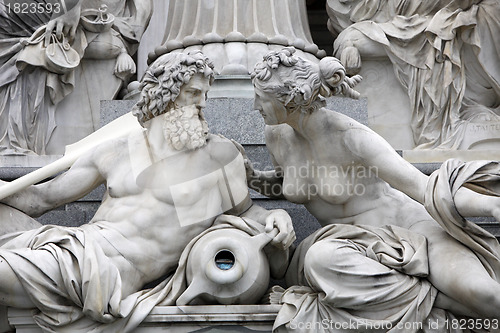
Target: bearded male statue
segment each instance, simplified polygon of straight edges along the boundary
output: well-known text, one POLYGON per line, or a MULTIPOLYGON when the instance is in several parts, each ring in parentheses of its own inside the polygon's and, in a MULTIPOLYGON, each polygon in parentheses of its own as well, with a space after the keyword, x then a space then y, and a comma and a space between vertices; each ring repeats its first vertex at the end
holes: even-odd
POLYGON ((68 171, 49 181, 26 188, 2 200, 3 203, 30 216, 35 216, 82 197, 101 184, 105 185, 106 191, 101 205, 89 223, 77 228, 46 226, 19 234, 10 234, 0 238, 0 305, 35 309, 35 320, 41 327, 60 332, 92 332, 128 331, 138 324, 161 299, 155 300, 147 306, 140 306, 143 295, 140 291, 145 284, 173 273, 178 265, 182 251, 191 240, 212 225, 217 216, 223 213, 249 218, 266 226, 266 232, 276 228, 279 232, 272 242, 276 249, 287 249, 295 238, 290 218, 284 210, 268 211, 253 205, 248 193, 243 159, 237 148, 227 138, 210 134, 202 112, 214 73, 210 62, 201 52, 190 54, 167 54, 157 59, 146 72, 141 84, 141 98, 133 110, 142 127, 123 137, 102 143, 81 156, 68 171))

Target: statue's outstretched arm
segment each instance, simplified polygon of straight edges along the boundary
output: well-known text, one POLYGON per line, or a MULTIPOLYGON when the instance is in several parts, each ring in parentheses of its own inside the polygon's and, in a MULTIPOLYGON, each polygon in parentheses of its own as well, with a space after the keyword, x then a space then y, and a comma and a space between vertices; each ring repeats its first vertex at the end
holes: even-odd
POLYGON ((369 169, 372 174, 375 174, 393 187, 399 190, 418 202, 423 204, 424 200, 424 195, 428 179, 428 176, 419 171, 416 167, 402 158, 387 141, 386 141, 376 133, 367 127, 360 124, 354 128, 348 130, 344 139, 344 144, 351 153, 358 158, 357 162, 369 169))
MULTIPOLYGON (((359 160, 365 167, 374 168, 378 176, 390 185, 404 193, 420 203, 424 205, 424 197, 429 177, 421 172, 410 163, 405 160, 380 136, 368 128, 361 125, 359 128, 351 129, 345 140, 345 145, 354 155, 359 157, 359 160)), ((498 197, 480 194, 462 186, 455 194, 454 199, 456 208, 461 215, 465 217, 491 216, 500 221, 500 198, 498 197)))
POLYGON ((238 148, 243 157, 245 166, 248 187, 256 191, 261 194, 274 199, 284 199, 283 190, 283 173, 281 168, 270 151, 270 157, 275 168, 272 170, 263 170, 255 169, 254 165, 247 155, 244 149, 240 144, 233 140, 233 144, 238 148))

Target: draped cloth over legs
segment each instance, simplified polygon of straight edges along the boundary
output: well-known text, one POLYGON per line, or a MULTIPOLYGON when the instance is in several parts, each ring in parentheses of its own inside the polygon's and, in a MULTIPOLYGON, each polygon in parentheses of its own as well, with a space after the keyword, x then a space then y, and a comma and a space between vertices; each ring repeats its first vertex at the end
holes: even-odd
POLYGON ((443 311, 433 311, 433 305, 438 291, 424 278, 428 275, 427 246, 425 238, 402 228, 391 226, 381 228, 335 224, 324 227, 304 240, 295 253, 287 273, 287 285, 293 286, 286 290, 282 298, 284 304, 273 327, 278 332, 295 330, 302 332, 309 330, 328 332, 358 332, 362 331, 379 332, 412 332, 403 325, 418 323, 437 315, 444 315, 443 311))
MULTIPOLYGON (((231 216, 222 215, 214 222, 214 226, 194 238, 185 248, 179 260, 178 267, 165 267, 165 272, 175 272, 152 289, 142 290, 130 295, 122 295, 122 284, 127 283, 96 241, 103 236, 99 232, 100 227, 93 224, 75 228, 52 226, 44 226, 38 229, 22 233, 10 234, 0 238, 0 257, 4 258, 13 269, 22 285, 39 310, 34 316, 37 324, 47 332, 67 333, 82 332, 130 332, 141 323, 156 305, 175 305, 176 301, 186 288, 185 267, 190 251, 198 239, 209 232, 223 228, 236 228, 253 235, 263 232, 263 226, 253 221, 231 216)), ((129 270, 130 275, 141 274, 131 263, 129 270)))
MULTIPOLYGON (((435 326, 452 318, 451 314, 433 307, 438 292, 425 277, 428 275, 428 256, 425 238, 406 229, 390 226, 379 228, 349 225, 330 225, 317 231, 302 242, 295 252, 287 273, 287 289, 281 299, 284 304, 274 325, 274 331, 305 331, 309 330, 331 332, 358 331, 383 332, 414 332, 418 331, 447 332, 453 328, 435 326)), ((500 272, 500 247, 495 237, 475 224, 462 217, 456 209, 453 197, 457 190, 463 186, 482 194, 500 196, 500 163, 487 161, 464 162, 449 160, 429 178, 425 199, 425 207, 435 220, 454 238, 472 250, 492 277, 498 281, 500 272)))
POLYGON ((500 248, 497 240, 492 234, 461 216, 455 206, 453 198, 459 188, 463 186, 481 194, 496 196, 500 196, 500 162, 484 161, 462 162, 458 160, 447 160, 441 167, 430 176, 425 196, 425 207, 434 219, 453 237, 474 251, 481 262, 492 278, 500 282, 500 248))

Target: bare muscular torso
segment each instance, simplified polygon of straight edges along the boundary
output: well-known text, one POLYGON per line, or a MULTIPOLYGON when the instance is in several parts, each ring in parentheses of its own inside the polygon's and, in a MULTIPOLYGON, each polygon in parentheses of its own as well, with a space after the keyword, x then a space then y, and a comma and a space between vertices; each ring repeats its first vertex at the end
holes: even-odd
POLYGON ((125 294, 136 290, 146 283, 158 278, 175 268, 184 248, 193 238, 212 225, 214 218, 231 206, 226 199, 224 178, 222 172, 231 172, 232 182, 244 184, 242 188, 246 189, 243 161, 233 144, 226 139, 212 135, 206 146, 194 151, 176 153, 161 159, 154 158, 149 165, 138 165, 141 150, 148 148, 137 140, 123 139, 109 146, 109 154, 100 153, 101 158, 95 163, 106 180, 106 194, 100 207, 87 228, 98 228, 102 238, 97 240, 125 278, 124 289, 125 294), (131 277, 131 264, 137 271, 135 277, 131 277))
POLYGON ((377 167, 361 163, 359 158, 344 144, 347 131, 355 125, 350 118, 332 112, 328 116, 333 118, 334 128, 319 129, 318 126, 327 126, 324 121, 320 124, 307 124, 318 131, 317 137, 306 138, 287 125, 270 126, 266 127, 266 139, 267 145, 276 162, 283 170, 283 193, 289 201, 302 204, 312 213, 323 226, 334 223, 342 223, 378 226, 390 224, 408 228, 419 222, 432 220, 425 210, 423 206, 403 193, 393 188, 379 177, 377 167))

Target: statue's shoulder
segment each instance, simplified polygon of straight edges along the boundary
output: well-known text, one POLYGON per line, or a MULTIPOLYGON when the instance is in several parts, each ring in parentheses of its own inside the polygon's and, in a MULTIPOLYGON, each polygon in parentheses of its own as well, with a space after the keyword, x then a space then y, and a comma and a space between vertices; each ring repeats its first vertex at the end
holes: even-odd
POLYGON ((280 124, 278 125, 266 125, 264 133, 265 135, 266 144, 270 145, 278 141, 284 142, 288 142, 294 138, 295 134, 293 128, 286 124, 280 124))
POLYGON ((222 135, 216 134, 210 134, 207 141, 207 147, 210 151, 210 155, 216 160, 222 163, 226 163, 235 159, 240 153, 234 142, 227 138, 222 135))
POLYGON ((229 139, 219 134, 209 134, 207 141, 207 144, 211 151, 218 152, 234 152, 234 151, 238 152, 238 150, 232 140, 229 139))
POLYGON ((97 166, 101 167, 109 165, 113 165, 125 157, 129 158, 128 157, 130 151, 134 151, 138 149, 130 146, 134 145, 133 144, 133 136, 130 134, 124 136, 104 141, 95 147, 91 150, 89 156, 97 166))
POLYGON ((347 131, 351 129, 359 129, 365 127, 365 126, 354 119, 346 115, 336 111, 328 109, 323 109, 324 112, 321 113, 321 117, 318 118, 317 121, 322 126, 326 127, 326 129, 334 132, 339 131, 347 131))
POLYGON ((217 134, 209 133, 207 138, 207 142, 210 143, 231 143, 231 140, 220 134, 217 134))
POLYGON ((131 136, 130 135, 126 135, 124 136, 107 140, 102 143, 97 147, 96 152, 103 152, 101 153, 108 152, 120 152, 124 150, 128 150, 128 145, 129 147, 131 139, 130 141, 131 136))

